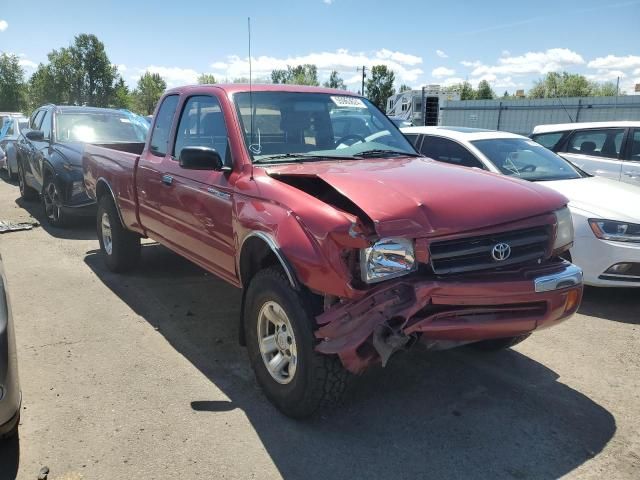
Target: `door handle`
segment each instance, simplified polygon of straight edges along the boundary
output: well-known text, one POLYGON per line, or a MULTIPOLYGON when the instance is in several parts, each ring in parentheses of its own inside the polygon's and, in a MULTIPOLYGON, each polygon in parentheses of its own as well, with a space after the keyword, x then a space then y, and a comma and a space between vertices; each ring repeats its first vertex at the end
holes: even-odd
POLYGON ((162 176, 162 183, 164 183, 166 185, 172 185, 173 181, 173 177, 170 175, 166 174, 162 176))

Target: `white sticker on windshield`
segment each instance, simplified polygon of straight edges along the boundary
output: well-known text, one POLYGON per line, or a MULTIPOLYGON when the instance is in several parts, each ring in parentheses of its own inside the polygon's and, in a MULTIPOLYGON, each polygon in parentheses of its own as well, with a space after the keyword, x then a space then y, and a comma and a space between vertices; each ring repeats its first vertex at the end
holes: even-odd
POLYGON ((363 108, 365 109, 367 108, 363 101, 359 97, 343 96, 330 96, 331 100, 339 107, 363 108))
POLYGON ((526 140, 525 143, 533 147, 540 146, 538 143, 532 140, 526 140))
POLYGON ((125 118, 120 118, 120 121, 124 123, 131 123, 131 121, 129 119, 125 118))

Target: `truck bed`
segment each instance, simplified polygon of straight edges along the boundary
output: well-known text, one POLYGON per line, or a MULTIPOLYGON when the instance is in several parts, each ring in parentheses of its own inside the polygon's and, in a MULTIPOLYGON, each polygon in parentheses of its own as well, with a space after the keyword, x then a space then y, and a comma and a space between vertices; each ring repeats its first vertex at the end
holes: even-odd
POLYGON ((120 143, 116 144, 86 145, 83 157, 83 168, 86 191, 91 198, 97 199, 97 189, 110 187, 116 200, 122 220, 126 227, 136 231, 140 231, 136 208, 137 198, 136 194, 135 167, 144 148, 144 143, 120 143))

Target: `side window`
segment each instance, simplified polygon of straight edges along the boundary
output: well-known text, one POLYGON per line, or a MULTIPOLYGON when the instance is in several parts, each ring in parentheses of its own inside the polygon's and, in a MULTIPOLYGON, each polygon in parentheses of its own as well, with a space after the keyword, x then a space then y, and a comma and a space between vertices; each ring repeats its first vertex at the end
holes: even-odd
POLYGON ((14 135, 14 126, 15 122, 11 121, 7 123, 6 128, 6 132, 1 136, 8 135, 6 136, 14 135))
POLYGON ((457 143, 451 140, 439 137, 425 136, 421 148, 421 153, 435 160, 451 164, 470 167, 484 168, 481 162, 465 148, 457 143))
POLYGON ((418 134, 404 134, 404 136, 413 144, 411 145, 417 146, 417 144, 419 136, 418 134))
POLYGON ((182 149, 187 146, 201 146, 213 148, 219 153, 222 159, 226 159, 228 142, 227 132, 221 107, 217 98, 210 96, 193 96, 188 99, 183 109, 176 135, 173 157, 179 158, 182 149))
POLYGON ((554 151, 556 146, 565 133, 562 132, 557 132, 553 133, 536 134, 531 137, 534 141, 547 148, 554 151))
POLYGON ((44 110, 40 110, 36 112, 32 118, 31 127, 31 129, 37 130, 39 129, 44 115, 44 110))
POLYGON ((631 145, 630 146, 629 160, 637 162, 640 162, 640 128, 633 129, 633 134, 630 138, 631 145))
POLYGON ((624 133, 624 129, 605 129, 595 130, 590 130, 576 131, 569 140, 566 152, 570 153, 613 158, 618 158, 621 149, 624 133))
POLYGON ((160 156, 165 156, 168 149, 169 136, 179 98, 178 94, 165 97, 165 98, 156 116, 155 123, 150 141, 150 150, 153 155, 160 156))
POLYGON ((46 140, 50 140, 51 138, 51 123, 52 117, 51 110, 47 110, 44 116, 44 118, 40 128, 43 132, 45 141, 46 140))

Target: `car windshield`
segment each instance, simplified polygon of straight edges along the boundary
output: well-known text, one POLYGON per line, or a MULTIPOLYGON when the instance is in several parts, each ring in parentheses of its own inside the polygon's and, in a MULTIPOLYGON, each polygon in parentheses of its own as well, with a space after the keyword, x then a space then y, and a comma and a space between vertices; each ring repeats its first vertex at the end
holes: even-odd
POLYGON ((139 120, 132 114, 126 113, 118 114, 112 113, 74 112, 72 113, 59 113, 56 118, 56 137, 59 142, 115 143, 135 143, 144 142, 149 126, 145 121, 139 120))
POLYGON ((483 153, 503 174, 531 181, 558 180, 582 178, 582 174, 567 161, 534 141, 523 138, 503 138, 501 139, 489 139, 472 141, 471 143, 483 153))
POLYGON ((324 93, 290 92, 243 92, 234 94, 234 100, 243 129, 246 146, 254 163, 298 161, 310 161, 329 158, 352 159, 381 156, 418 155, 412 146, 386 116, 365 99, 359 97, 324 93))

